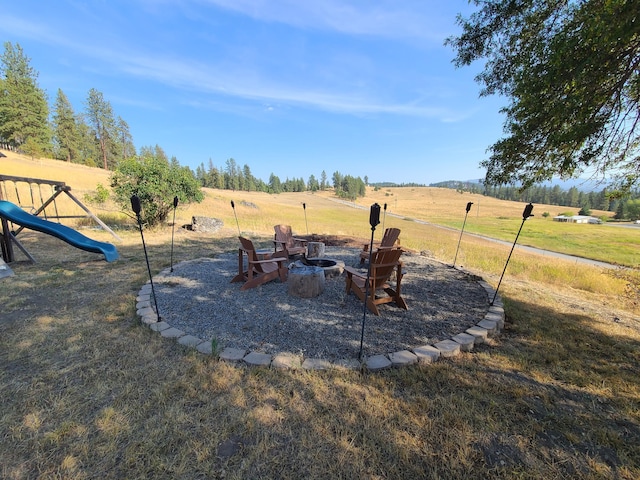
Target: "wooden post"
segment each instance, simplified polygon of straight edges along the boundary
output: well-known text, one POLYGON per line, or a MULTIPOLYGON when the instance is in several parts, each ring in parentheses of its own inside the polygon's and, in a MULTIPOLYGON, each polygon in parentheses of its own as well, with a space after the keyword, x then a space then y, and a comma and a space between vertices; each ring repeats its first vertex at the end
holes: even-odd
POLYGON ((3 258, 6 263, 11 263, 15 260, 11 240, 11 234, 7 220, 3 218, 0 219, 2 225, 0 243, 3 258))

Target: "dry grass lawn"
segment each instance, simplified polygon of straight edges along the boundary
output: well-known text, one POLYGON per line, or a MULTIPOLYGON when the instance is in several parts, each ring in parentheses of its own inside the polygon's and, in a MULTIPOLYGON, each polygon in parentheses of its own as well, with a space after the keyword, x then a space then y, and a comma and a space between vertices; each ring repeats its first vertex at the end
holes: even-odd
MULTIPOLYGON (((516 251, 501 288, 507 320, 503 335, 467 354, 431 365, 372 373, 344 371, 311 372, 258 369, 227 365, 163 339, 137 321, 134 298, 148 275, 138 231, 118 230, 120 260, 111 264, 46 235, 25 231, 19 237, 37 260, 36 265, 21 261, 11 265, 17 275, 0 281, 0 388, 3 398, 0 417, 0 477, 10 479, 43 478, 217 478, 234 479, 257 478, 640 478, 640 325, 637 299, 625 289, 626 282, 592 268, 550 261, 516 251)), ((273 223, 290 223, 299 234, 307 230, 301 203, 307 203, 309 232, 368 238, 367 212, 346 207, 322 195, 269 195, 210 191, 204 204, 178 210, 178 224, 190 223, 191 214, 223 218, 226 227, 217 234, 197 234, 176 228, 175 262, 237 249, 237 226, 228 201, 235 200, 241 231, 268 246, 273 223)), ((400 226, 407 247, 428 250, 447 263, 453 259, 458 233, 403 219, 399 217, 386 216, 386 226, 400 226)), ((464 239, 461 251, 465 265, 495 285, 509 250, 478 239, 464 239)), ((153 273, 169 265, 171 228, 145 232, 153 273)), ((113 241, 107 232, 82 230, 98 240, 113 241)), ((0 174, 26 175, 4 170, 6 159, 0 159, 0 174)), ((518 219, 522 206, 515 204, 513 218, 518 219)), ((75 189, 76 173, 67 182, 75 189)), ((358 203, 368 207, 372 197, 358 203)))

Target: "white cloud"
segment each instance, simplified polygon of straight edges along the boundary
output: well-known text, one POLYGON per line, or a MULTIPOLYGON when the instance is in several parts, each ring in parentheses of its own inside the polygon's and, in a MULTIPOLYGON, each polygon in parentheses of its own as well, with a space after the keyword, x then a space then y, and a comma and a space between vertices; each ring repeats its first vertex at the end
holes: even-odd
POLYGON ((337 31, 345 34, 372 35, 387 38, 409 38, 426 40, 440 44, 448 34, 443 28, 443 19, 445 15, 451 24, 452 18, 450 13, 444 15, 440 13, 447 2, 420 0, 379 0, 375 1, 365 0, 327 0, 311 1, 289 0, 204 0, 209 4, 266 22, 276 22, 291 25, 299 28, 337 31))
POLYGON ((466 116, 449 108, 428 106, 423 102, 409 102, 405 103, 387 102, 356 92, 328 91, 310 88, 300 88, 294 85, 278 83, 263 77, 257 71, 250 75, 207 64, 203 64, 170 58, 139 56, 127 56, 111 60, 114 67, 119 68, 129 74, 154 80, 161 83, 193 91, 257 101, 269 105, 282 103, 338 113, 364 115, 387 114, 435 118, 445 121, 455 121, 466 116))
MULTIPOLYGON (((297 72, 286 78, 276 71, 250 61, 245 62, 240 58, 234 63, 223 60, 189 58, 189 53, 168 55, 143 50, 129 44, 125 49, 126 39, 120 42, 105 42, 98 30, 95 37, 72 38, 73 32, 63 29, 51 29, 48 25, 12 17, 6 17, 3 29, 57 47, 66 57, 70 54, 80 55, 86 59, 85 69, 114 77, 118 72, 179 89, 222 97, 256 101, 261 104, 297 106, 325 111, 355 115, 393 115, 432 118, 445 122, 457 121, 467 116, 467 112, 457 112, 454 108, 441 106, 416 94, 414 99, 399 101, 393 98, 394 93, 376 85, 375 70, 367 71, 366 59, 343 52, 341 60, 332 57, 333 64, 317 60, 315 73, 304 77, 297 72)), ((311 28, 329 28, 349 33, 389 35, 421 34, 418 30, 424 19, 424 6, 414 15, 405 7, 403 11, 394 6, 401 3, 377 2, 375 9, 363 3, 326 0, 319 2, 301 2, 290 0, 203 0, 209 3, 266 21, 278 21, 311 28)), ((116 31, 108 31, 103 33, 110 39, 118 37, 116 31)), ((212 98, 210 104, 216 104, 216 99, 212 98)))

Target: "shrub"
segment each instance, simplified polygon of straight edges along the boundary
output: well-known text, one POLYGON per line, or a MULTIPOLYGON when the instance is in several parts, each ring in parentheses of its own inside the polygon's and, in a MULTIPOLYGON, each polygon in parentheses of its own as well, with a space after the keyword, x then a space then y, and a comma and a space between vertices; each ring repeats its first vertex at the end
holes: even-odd
POLYGON ((84 200, 90 203, 101 205, 107 201, 109 197, 109 191, 102 184, 98 183, 96 189, 94 193, 84 195, 84 200))
POLYGON ((40 158, 43 156, 44 152, 43 148, 33 137, 29 137, 20 147, 20 151, 27 155, 31 157, 32 160, 36 158, 40 158))
POLYGON ((591 215, 591 211, 589 207, 587 206, 583 206, 578 213, 578 215, 582 215, 587 216, 591 215))
POLYGON ((192 171, 187 167, 182 167, 175 161, 170 162, 156 156, 147 156, 140 158, 132 158, 121 161, 111 176, 111 185, 116 201, 124 211, 130 211, 131 207, 130 199, 132 195, 137 195, 140 199, 142 208, 141 221, 151 226, 164 222, 173 208, 173 200, 176 195, 181 203, 201 202, 204 197, 199 184, 192 171))

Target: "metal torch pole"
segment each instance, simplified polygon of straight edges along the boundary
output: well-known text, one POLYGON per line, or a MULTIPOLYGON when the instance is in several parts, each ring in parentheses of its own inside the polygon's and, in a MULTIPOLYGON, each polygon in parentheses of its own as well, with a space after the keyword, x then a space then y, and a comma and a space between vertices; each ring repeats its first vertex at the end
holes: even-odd
POLYGON ((382 226, 381 230, 383 233, 384 236, 385 228, 385 224, 387 207, 387 203, 384 203, 383 206, 383 215, 382 226))
POLYGON ((306 203, 301 204, 303 205, 305 219, 306 229, 307 235, 309 235, 308 225, 306 211, 306 203))
POLYGON ((372 256, 374 235, 376 226, 380 223, 380 208, 379 204, 375 203, 370 207, 370 214, 371 236, 369 252, 369 261, 367 271, 367 276, 365 290, 365 294, 363 310, 363 315, 361 331, 361 335, 359 355, 359 359, 362 360, 364 336, 367 308, 368 295, 369 295, 371 267, 372 256))
POLYGON ((467 216, 473 204, 473 202, 468 202, 466 207, 466 211, 460 235, 458 244, 454 258, 453 265, 454 268, 456 264, 456 262, 457 256, 461 241, 462 236, 466 222, 467 218, 467 216))
POLYGON ((507 268, 510 259, 513 252, 520 233, 523 227, 525 222, 528 218, 532 216, 533 205, 530 202, 525 208, 523 212, 523 218, 522 222, 515 239, 508 257, 497 287, 490 305, 494 306, 493 305, 497 297, 498 291, 500 287, 502 280, 507 268))
POLYGON ((178 203, 178 197, 174 195, 173 204, 173 214, 172 233, 171 244, 170 265, 170 272, 173 272, 173 258, 174 242, 175 220, 176 210, 178 203))
POLYGON ((157 303, 157 300, 154 287, 146 246, 143 233, 141 217, 140 215, 141 209, 141 205, 139 197, 136 194, 131 197, 131 203, 132 209, 136 215, 139 228, 142 240, 145 258, 153 296, 157 317, 157 321, 160 322, 161 318, 157 303))
POLYGON ((231 206, 233 210, 237 226, 238 231, 238 235, 241 236, 238 219, 237 216, 235 208, 235 205, 233 200, 231 200, 231 206))

